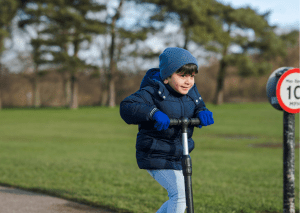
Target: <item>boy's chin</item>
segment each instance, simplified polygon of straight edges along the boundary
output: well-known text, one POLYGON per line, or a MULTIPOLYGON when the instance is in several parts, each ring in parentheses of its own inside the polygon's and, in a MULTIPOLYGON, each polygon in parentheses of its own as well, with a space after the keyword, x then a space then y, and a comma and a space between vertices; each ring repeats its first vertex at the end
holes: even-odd
POLYGON ((188 90, 186 91, 176 91, 179 93, 183 95, 185 95, 190 91, 188 90))

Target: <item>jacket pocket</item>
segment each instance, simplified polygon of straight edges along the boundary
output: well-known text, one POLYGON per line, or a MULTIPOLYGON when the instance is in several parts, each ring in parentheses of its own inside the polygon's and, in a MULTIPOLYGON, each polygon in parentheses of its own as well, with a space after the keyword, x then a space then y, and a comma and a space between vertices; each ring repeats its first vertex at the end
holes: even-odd
POLYGON ((141 151, 147 153, 151 153, 156 149, 157 143, 155 139, 146 135, 142 134, 140 134, 140 136, 139 134, 137 138, 136 147, 137 151, 141 151))
POLYGON ((182 154, 182 147, 180 143, 174 141, 156 140, 155 141, 155 146, 153 146, 152 155, 152 157, 156 157, 161 158, 172 160, 178 160, 181 158, 182 154))
POLYGON ((176 141, 175 145, 174 143, 175 147, 175 151, 174 155, 173 155, 170 157, 174 160, 180 160, 182 158, 183 152, 182 142, 180 141, 176 141))

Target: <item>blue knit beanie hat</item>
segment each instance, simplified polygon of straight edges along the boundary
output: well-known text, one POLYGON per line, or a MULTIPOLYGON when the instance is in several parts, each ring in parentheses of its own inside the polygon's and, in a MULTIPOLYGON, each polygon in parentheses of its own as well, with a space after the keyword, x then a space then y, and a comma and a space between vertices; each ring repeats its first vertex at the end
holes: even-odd
POLYGON ((171 47, 165 49, 161 55, 160 53, 159 60, 160 76, 162 80, 164 80, 170 76, 180 68, 184 65, 189 64, 196 64, 198 69, 198 64, 196 58, 192 56, 192 54, 188 51, 184 49, 176 47, 171 47))

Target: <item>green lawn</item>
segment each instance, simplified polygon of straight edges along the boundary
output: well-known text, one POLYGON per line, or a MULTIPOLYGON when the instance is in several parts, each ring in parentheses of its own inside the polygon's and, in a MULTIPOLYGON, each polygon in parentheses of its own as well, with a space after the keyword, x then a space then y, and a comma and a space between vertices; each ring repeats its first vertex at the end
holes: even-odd
MULTIPOLYGON (((166 191, 144 170, 140 170, 137 166, 135 158, 135 139, 137 132, 137 125, 127 125, 120 117, 118 108, 113 109, 97 107, 89 107, 76 110, 60 109, 5 109, 0 111, 0 184, 14 186, 41 192, 96 206, 106 207, 120 212, 153 213, 168 199, 166 191)), ((282 175, 283 159, 283 148, 269 148, 256 146, 262 144, 282 144, 283 118, 283 113, 273 108, 268 103, 260 104, 252 104, 227 104, 220 106, 206 105, 214 114, 215 124, 201 129, 196 128, 194 136, 195 148, 191 155, 193 163, 193 184, 195 212, 216 213, 224 212, 263 213, 282 212, 283 200, 283 179, 282 175)), ((295 150, 296 207, 299 212, 299 148, 295 150)), ((299 139, 299 115, 296 115, 296 144, 299 139)))

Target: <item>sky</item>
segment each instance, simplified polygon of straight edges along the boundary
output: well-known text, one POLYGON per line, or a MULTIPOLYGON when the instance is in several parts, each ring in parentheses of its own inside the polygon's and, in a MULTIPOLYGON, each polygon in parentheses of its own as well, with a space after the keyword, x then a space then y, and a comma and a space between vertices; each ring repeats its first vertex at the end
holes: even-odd
POLYGON ((235 8, 246 7, 244 6, 249 6, 253 9, 256 9, 259 13, 263 13, 267 11, 271 10, 271 13, 268 20, 270 25, 278 25, 280 28, 285 29, 299 29, 300 27, 300 0, 245 0, 219 0, 219 2, 221 2, 225 4, 229 4, 235 8))

